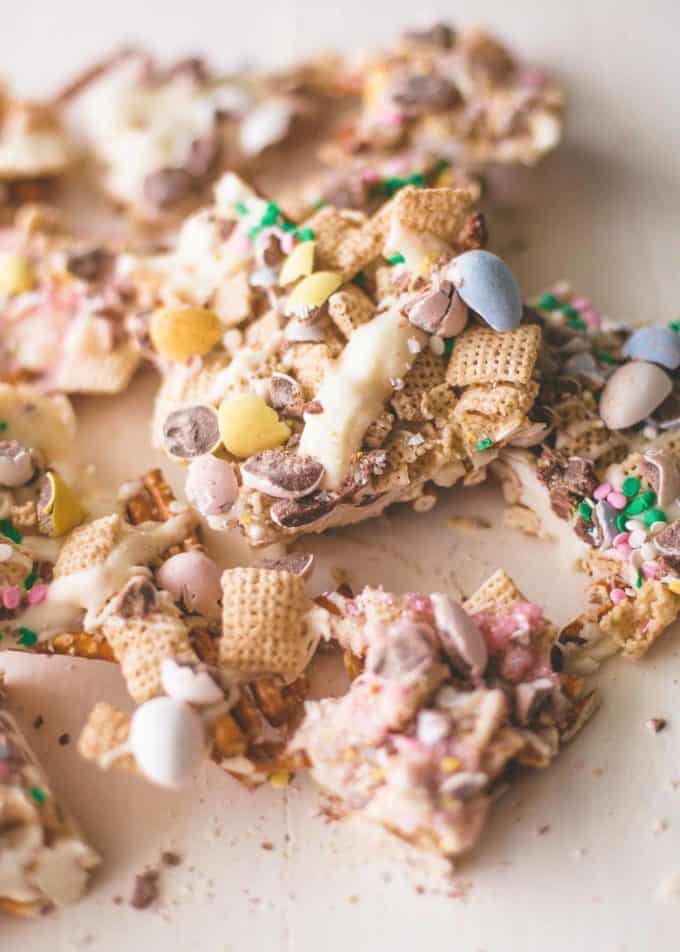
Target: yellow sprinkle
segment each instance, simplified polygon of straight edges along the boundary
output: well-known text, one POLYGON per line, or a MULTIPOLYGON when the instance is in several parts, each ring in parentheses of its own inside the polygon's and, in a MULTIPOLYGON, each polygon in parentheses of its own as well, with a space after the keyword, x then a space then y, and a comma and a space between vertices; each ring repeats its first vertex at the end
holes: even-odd
POLYGON ((669 581, 668 586, 669 590, 675 594, 680 594, 680 580, 674 580, 670 582, 669 581))
POLYGON ((289 285, 300 278, 309 276, 313 270, 315 247, 315 241, 309 241, 298 244, 284 262, 281 268, 279 276, 279 282, 281 286, 289 285))
POLYGON ((193 356, 204 356, 220 339, 224 330, 216 314, 209 309, 197 307, 177 307, 175 308, 160 308, 153 313, 149 328, 152 343, 158 354, 171 360, 184 360, 193 356))
POLYGON ((382 780, 386 774, 382 768, 377 767, 372 769, 372 774, 373 778, 377 780, 382 780))
POLYGON ((438 257, 433 253, 427 253, 422 257, 419 267, 419 273, 423 276, 427 276, 430 272, 436 263, 438 257))
POLYGON ((355 748, 349 747, 344 750, 342 755, 344 760, 349 761, 356 759, 357 753, 355 748))
POLYGON ((457 758, 450 756, 446 756, 441 759, 440 764, 441 769, 445 772, 450 773, 457 771, 461 766, 461 762, 457 758))
POLYGON ((435 182, 435 187, 441 188, 444 187, 449 187, 453 186, 453 176, 450 169, 446 168, 438 176, 435 182))
POLYGON ((282 789, 289 785, 291 777, 290 771, 286 770, 280 770, 273 773, 270 778, 270 783, 273 788, 282 789))
POLYGON ((0 256, 0 292, 8 296, 19 294, 30 290, 35 286, 36 276, 29 260, 19 254, 8 253, 0 256))
POLYGON ((243 394, 236 397, 223 400, 218 410, 219 431, 224 446, 228 452, 239 458, 245 459, 267 449, 274 449, 286 441, 291 436, 291 429, 279 418, 277 413, 260 397, 254 394, 243 394))

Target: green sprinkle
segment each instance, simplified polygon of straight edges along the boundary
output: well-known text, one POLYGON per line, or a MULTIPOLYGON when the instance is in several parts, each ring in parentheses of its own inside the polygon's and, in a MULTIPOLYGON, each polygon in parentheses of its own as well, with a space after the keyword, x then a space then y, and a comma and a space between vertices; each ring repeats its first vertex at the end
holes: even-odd
POLYGON ((493 440, 488 437, 483 437, 477 442, 476 447, 477 451, 481 452, 489 448, 493 445, 493 440))
POLYGON ((0 519, 0 533, 8 538, 17 544, 21 543, 22 539, 21 533, 14 526, 11 520, 7 519, 0 519))
POLYGON ((640 480, 635 477, 628 477, 623 481, 622 490, 623 494, 628 498, 636 496, 640 489, 640 480))
POLYGON ((672 330, 676 332, 680 332, 680 319, 676 319, 678 320, 671 321, 668 325, 668 327, 672 330))
POLYGON ((315 235, 313 229, 307 227, 297 229, 296 236, 300 242, 304 242, 314 240, 315 235))
POLYGON ((24 581, 23 586, 26 591, 30 591, 40 577, 38 573, 34 572, 31 572, 24 581))
POLYGON ((262 228, 259 224, 250 228, 248 234, 249 240, 254 241, 258 237, 262 230, 262 228))
POLYGON ((583 320, 579 317, 569 316, 567 321, 567 325, 572 329, 577 330, 586 330, 587 326, 583 320))
POLYGON ((559 309, 566 317, 573 318, 579 318, 579 312, 574 308, 568 305, 560 305, 559 309))
POLYGON ((389 264, 392 265, 400 264, 405 262, 405 258, 403 254, 399 253, 395 253, 386 259, 389 264))
POLYGON ((562 304, 556 296, 550 293, 546 293, 538 300, 537 306, 540 310, 553 311, 561 308, 562 304))
POLYGON ((628 518, 625 512, 620 512, 616 519, 616 525, 620 532, 624 532, 627 530, 627 526, 628 518))
POLYGON ((237 201, 234 206, 235 211, 239 217, 244 217, 249 213, 246 205, 241 201, 237 201))
POLYGON ((297 226, 293 223, 288 221, 284 221, 280 226, 283 231, 288 233, 292 233, 297 231, 297 226))
POLYGON ((596 358, 602 363, 612 365, 616 363, 615 358, 607 351, 595 352, 596 358))
POLYGON ((382 183, 382 189, 386 195, 391 196, 394 194, 404 186, 404 180, 398 177, 391 177, 386 179, 382 183))
POLYGON ((451 337, 446 339, 444 345, 444 354, 449 355, 453 352, 455 344, 455 338, 451 337))
POLYGON ((627 505, 624 512, 629 515, 638 515, 644 512, 654 505, 656 501, 656 494, 650 490, 640 494, 627 505))
POLYGON ((47 799, 47 795, 45 791, 38 787, 32 787, 30 790, 30 795, 35 802, 39 804, 43 804, 47 799))
POLYGON ((585 502, 581 502, 578 506, 578 513, 584 520, 588 521, 592 521, 592 507, 585 502))
POLYGON ((38 641, 38 635, 32 630, 23 626, 19 628, 20 636, 17 643, 26 647, 33 647, 38 641))
POLYGON ((419 173, 414 173, 406 178, 403 183, 412 185, 416 187, 423 187, 425 184, 425 179, 423 175, 419 173))
POLYGON ((280 214, 280 209, 275 203, 269 202, 260 220, 260 225, 263 227, 267 227, 273 225, 276 221, 280 214))
POLYGON ((363 289, 366 285, 366 277, 363 271, 359 271, 354 277, 353 282, 363 289))
POLYGON ((638 569, 635 584, 637 588, 641 588, 642 587, 643 579, 643 574, 641 569, 638 569))
POLYGON ((436 179, 439 175, 443 172, 450 167, 451 163, 447 160, 441 158, 436 164, 433 171, 433 174, 436 179))
POLYGON ((656 522, 668 522, 667 517, 664 511, 656 508, 651 508, 644 513, 643 520, 644 523, 648 528, 656 522))
POLYGON ((326 203, 325 199, 321 198, 319 198, 313 203, 313 207, 316 211, 320 209, 326 205, 326 203))
POLYGON ((0 421, 0 432, 3 432, 7 430, 9 425, 8 422, 4 421, 0 421))

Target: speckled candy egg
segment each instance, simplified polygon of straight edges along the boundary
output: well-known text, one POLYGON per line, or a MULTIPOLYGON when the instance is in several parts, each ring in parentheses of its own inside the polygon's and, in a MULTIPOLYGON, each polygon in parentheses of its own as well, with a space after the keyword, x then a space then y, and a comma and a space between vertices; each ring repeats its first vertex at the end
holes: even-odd
POLYGON ((519 287, 510 269, 499 257, 484 250, 474 250, 465 253, 456 258, 449 269, 449 276, 456 287, 460 298, 484 320, 490 327, 499 332, 510 331, 519 325, 522 315, 522 302, 519 287))
POLYGON ((621 366, 611 375, 602 393, 599 406, 600 417, 611 430, 621 430, 639 423, 660 406, 672 391, 672 382, 669 376, 655 364, 636 360, 621 366))
POLYGON ((658 364, 671 370, 677 369, 680 365, 680 335, 669 328, 663 327, 645 327, 637 330, 629 337, 624 346, 623 351, 625 355, 634 359, 658 364))
POLYGON ((159 586, 169 592, 176 601, 181 601, 187 610, 208 616, 216 616, 219 612, 218 602, 221 595, 220 572, 215 562, 203 553, 195 551, 177 553, 166 561, 158 570, 157 579, 159 586))
POLYGON ((202 515, 207 516, 224 514, 233 506, 238 494, 238 484, 232 465, 224 460, 208 455, 192 461, 189 467, 186 485, 186 496, 202 515))
POLYGON ((203 760, 206 752, 206 741, 203 723, 199 715, 189 706, 169 697, 153 698, 136 709, 131 722, 128 744, 139 768, 150 780, 164 787, 176 788, 186 781, 203 760))

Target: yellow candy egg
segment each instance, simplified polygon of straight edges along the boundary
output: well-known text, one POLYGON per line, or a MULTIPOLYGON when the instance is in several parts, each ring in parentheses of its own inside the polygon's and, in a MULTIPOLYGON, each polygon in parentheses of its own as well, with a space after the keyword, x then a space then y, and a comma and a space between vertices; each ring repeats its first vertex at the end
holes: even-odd
POLYGON ((60 537, 81 523, 85 517, 85 512, 74 490, 54 471, 48 471, 44 478, 37 506, 39 525, 41 532, 53 537, 60 537))
POLYGON ((296 314, 298 310, 303 309, 311 310, 322 306, 326 301, 343 283, 341 275, 331 271, 320 271, 305 277, 292 291, 287 301, 287 313, 296 314))
POLYGON ((35 286, 36 276, 30 261, 20 254, 8 253, 0 256, 0 293, 10 296, 19 294, 30 290, 35 286))
POLYGON ((162 356, 172 360, 183 360, 193 356, 203 356, 221 339, 223 329, 218 317, 212 310, 198 307, 159 308, 153 313, 150 324, 150 336, 155 350, 162 356))
POLYGON ((284 262, 281 268, 279 276, 279 284, 282 286, 292 283, 300 278, 309 276, 312 272, 314 260, 315 245, 315 241, 307 241, 298 244, 284 262))
POLYGON ((290 437, 292 431, 279 417, 277 413, 260 397, 254 394, 244 394, 223 400, 218 411, 219 430, 223 445, 228 452, 239 458, 245 459, 264 450, 278 447, 290 437))

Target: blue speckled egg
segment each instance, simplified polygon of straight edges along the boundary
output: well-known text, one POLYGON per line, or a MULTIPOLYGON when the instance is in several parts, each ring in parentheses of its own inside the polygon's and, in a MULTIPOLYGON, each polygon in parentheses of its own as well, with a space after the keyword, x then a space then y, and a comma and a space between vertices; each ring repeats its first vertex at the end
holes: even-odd
POLYGON ((680 335, 669 328, 663 327, 645 327, 637 330, 631 335, 624 346, 623 351, 625 355, 634 359, 647 361, 661 365, 671 370, 677 369, 680 365, 680 335))
POLYGON ((483 250, 475 250, 464 253, 454 260, 450 274, 462 300, 482 318, 490 327, 499 332, 510 331, 519 325, 522 315, 522 302, 519 287, 512 273, 506 264, 498 256, 483 250))

